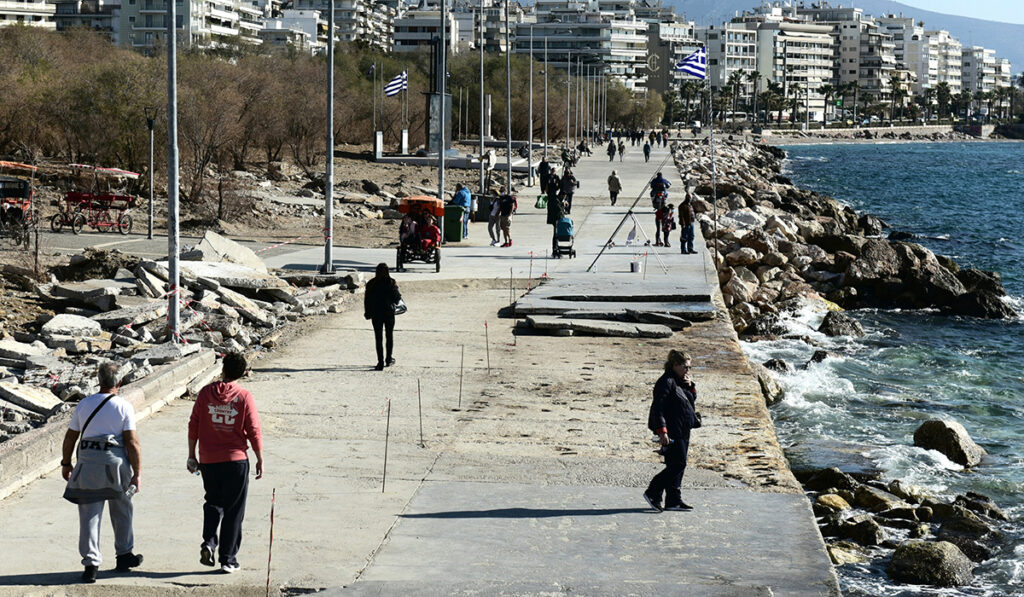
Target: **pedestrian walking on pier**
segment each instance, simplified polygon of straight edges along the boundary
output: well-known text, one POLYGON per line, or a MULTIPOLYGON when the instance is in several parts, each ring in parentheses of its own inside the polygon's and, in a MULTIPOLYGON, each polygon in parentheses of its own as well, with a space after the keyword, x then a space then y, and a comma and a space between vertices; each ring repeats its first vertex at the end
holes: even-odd
POLYGON ((546 222, 553 227, 552 252, 552 256, 558 256, 557 227, 558 223, 566 214, 563 202, 556 193, 548 196, 547 206, 547 213, 546 222))
POLYGON ((499 203, 497 195, 492 189, 491 196, 491 201, 490 210, 488 218, 488 232, 491 238, 491 246, 497 245, 500 241, 501 233, 500 228, 499 203))
POLYGON ((666 467, 653 478, 643 496, 650 506, 659 511, 689 511, 693 508, 682 501, 680 487, 686 465, 691 430, 700 426, 700 420, 695 410, 697 391, 690 373, 691 359, 689 355, 677 350, 671 350, 664 366, 664 373, 655 384, 648 422, 648 428, 657 435, 666 467))
POLYGON ((620 159, 620 163, 623 159, 625 151, 625 144, 624 142, 620 140, 618 144, 618 150, 620 159))
POLYGON ((552 171, 550 163, 549 163, 544 156, 538 166, 538 171, 540 186, 543 193, 546 188, 547 190, 548 183, 548 179, 552 171))
POLYGON ((500 224, 505 240, 501 247, 512 247, 512 240, 510 234, 510 229, 512 217, 516 212, 518 207, 516 196, 512 194, 506 187, 503 187, 501 196, 499 198, 499 210, 500 224))
POLYGON ((607 180, 611 204, 613 207, 616 203, 618 195, 622 188, 621 182, 615 170, 613 170, 607 180))
POLYGON ((613 161, 616 151, 616 145, 614 141, 609 141, 607 148, 607 153, 609 156, 609 161, 613 161))
POLYGON ((643 151, 645 162, 649 162, 651 150, 651 145, 649 142, 645 142, 644 146, 643 147, 643 151))
POLYGON ((62 446, 61 475, 68 482, 63 497, 78 506, 80 527, 79 532, 79 550, 84 568, 81 581, 94 584, 102 558, 100 547, 100 530, 104 505, 109 501, 111 522, 115 536, 116 572, 127 572, 141 564, 144 556, 132 553, 134 548, 132 495, 140 490, 141 448, 136 429, 135 411, 131 404, 117 395, 120 384, 119 367, 110 361, 98 367, 99 392, 82 399, 73 412, 62 446), (77 463, 72 467, 72 458, 77 452, 77 463))
POLYGON ((393 336, 395 321, 395 307, 402 299, 396 280, 390 277, 388 265, 384 263, 379 263, 376 268, 375 277, 366 284, 364 295, 364 318, 371 320, 374 332, 377 361, 375 369, 380 371, 396 362, 393 356, 393 336), (386 358, 384 343, 386 335, 386 358))
POLYGON ((579 187, 579 183, 569 167, 564 170, 560 183, 560 197, 564 200, 566 214, 571 214, 574 192, 579 187))
POLYGON ((186 465, 189 472, 201 474, 204 488, 202 542, 200 548, 200 564, 215 566, 214 553, 216 549, 222 573, 233 573, 240 569, 237 557, 240 548, 247 495, 250 465, 247 451, 250 445, 256 457, 255 478, 261 479, 264 472, 260 421, 253 395, 237 383, 246 373, 248 366, 244 356, 239 353, 228 353, 223 358, 221 380, 210 383, 201 389, 193 407, 188 426, 188 457, 186 465))
POLYGON ((679 213, 679 222, 681 231, 680 236, 681 254, 697 254, 693 247, 695 235, 694 225, 695 219, 695 215, 692 205, 691 198, 688 194, 680 206, 679 213))

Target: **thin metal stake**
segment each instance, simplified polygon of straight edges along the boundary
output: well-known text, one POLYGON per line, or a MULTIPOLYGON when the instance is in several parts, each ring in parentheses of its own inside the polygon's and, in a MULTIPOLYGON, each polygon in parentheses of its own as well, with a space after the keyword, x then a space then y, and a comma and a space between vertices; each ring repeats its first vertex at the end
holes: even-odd
POLYGON ((418 377, 417 382, 417 392, 419 411, 419 418, 420 440, 421 447, 425 447, 423 436, 423 425, 422 410, 421 387, 420 380, 418 377))
POLYGON ((266 596, 269 597, 270 593, 271 567, 273 538, 274 516, 274 507, 276 499, 276 487, 272 491, 272 500, 270 514, 270 532, 268 552, 268 566, 267 573, 266 596))
POLYGON ((388 452, 390 417, 390 411, 391 409, 390 400, 388 400, 387 407, 386 429, 384 461, 382 483, 382 493, 385 493, 386 479, 387 458, 388 452))
POLYGON ((459 398, 458 399, 458 407, 461 408, 462 392, 463 388, 464 366, 464 352, 465 347, 463 344, 461 348, 460 371, 459 398))
POLYGON ((489 329, 486 320, 484 324, 485 328, 485 342, 486 354, 487 370, 489 376, 491 372, 489 356, 489 329))

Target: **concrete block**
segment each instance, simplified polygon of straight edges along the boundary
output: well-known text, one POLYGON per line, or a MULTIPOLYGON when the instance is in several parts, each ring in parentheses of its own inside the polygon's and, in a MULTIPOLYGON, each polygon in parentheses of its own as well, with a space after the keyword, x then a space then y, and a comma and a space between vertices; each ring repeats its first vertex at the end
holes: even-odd
POLYGON ((198 262, 186 262, 180 263, 180 271, 194 279, 205 278, 216 281, 222 286, 257 290, 267 288, 278 288, 287 286, 286 282, 268 273, 240 264, 225 262, 213 262, 202 261, 198 262))
POLYGON ((133 358, 136 362, 148 361, 152 364, 163 364, 177 361, 187 356, 200 351, 203 347, 198 344, 180 344, 166 343, 142 351, 134 355, 133 358))
POLYGON ((119 294, 123 288, 134 288, 134 284, 111 280, 88 280, 80 282, 66 282, 53 285, 50 292, 55 296, 72 299, 84 303, 87 299, 105 296, 113 296, 119 294))
POLYGON ((549 316, 538 315, 527 317, 528 323, 536 329, 559 330, 567 329, 571 330, 576 334, 584 334, 604 336, 643 338, 664 338, 671 337, 673 331, 667 326, 652 324, 641 324, 616 321, 581 319, 566 319, 549 316))
POLYGON ((141 264, 135 269, 136 283, 137 288, 144 294, 150 297, 155 298, 163 296, 167 290, 167 282, 141 265, 141 264))
POLYGON ((232 240, 208 230, 201 241, 194 249, 202 251, 204 261, 213 261, 235 263, 266 273, 267 268, 260 258, 250 249, 232 240))
POLYGON ((274 324, 274 319, 268 313, 258 306, 251 300, 244 296, 227 288, 221 288, 218 293, 225 304, 235 309, 246 319, 258 325, 271 328, 274 324))
POLYGON ((23 362, 29 357, 47 355, 51 352, 49 349, 31 344, 27 344, 11 339, 0 340, 0 357, 6 358, 16 362, 23 362))
POLYGON ((48 417, 68 409, 69 407, 50 391, 43 388, 5 382, 0 382, 0 398, 26 409, 48 417))
POLYGON ((43 337, 56 336, 94 337, 100 335, 102 331, 100 324, 96 321, 88 318, 75 315, 62 314, 58 314, 43 325, 41 329, 43 337))
POLYGON ((284 302, 290 305, 298 305, 299 303, 294 290, 290 287, 283 287, 281 288, 271 288, 261 291, 262 293, 276 301, 284 302))
POLYGON ((98 322, 104 329, 112 330, 125 325, 139 326, 163 317, 167 314, 169 303, 165 300, 153 300, 138 306, 120 309, 96 315, 92 319, 98 322))
POLYGON ((96 352, 110 350, 111 346, 111 336, 108 332, 105 337, 84 337, 53 334, 46 338, 47 345, 54 349, 62 349, 68 354, 83 354, 96 352))

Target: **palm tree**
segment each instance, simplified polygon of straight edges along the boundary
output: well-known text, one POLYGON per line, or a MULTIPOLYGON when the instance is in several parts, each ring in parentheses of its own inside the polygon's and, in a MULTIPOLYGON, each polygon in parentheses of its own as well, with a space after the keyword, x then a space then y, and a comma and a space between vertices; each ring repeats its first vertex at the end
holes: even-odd
POLYGON ((760 73, 756 71, 751 71, 747 76, 748 82, 752 83, 752 120, 756 120, 758 108, 758 88, 761 77, 760 73))
POLYGON ((895 110, 898 100, 901 100, 906 93, 902 86, 902 82, 899 76, 893 74, 888 81, 891 89, 891 95, 889 119, 891 121, 895 121, 895 110))
POLYGON ((728 78, 727 84, 732 91, 732 111, 735 112, 738 110, 738 101, 740 89, 743 84, 745 77, 745 73, 742 69, 738 69, 730 74, 728 78))
POLYGON ((935 89, 936 93, 936 97, 938 104, 940 119, 946 113, 951 102, 952 97, 952 93, 948 82, 943 81, 938 84, 935 89))
POLYGON ((796 124, 797 120, 797 112, 800 95, 803 91, 802 87, 796 83, 792 83, 789 90, 792 95, 792 104, 790 120, 790 124, 796 124))
POLYGON ((832 97, 836 94, 836 89, 830 84, 824 84, 819 87, 818 92, 824 96, 825 106, 823 113, 822 127, 826 126, 827 122, 827 116, 832 97))
POLYGON ((971 90, 964 90, 955 95, 954 102, 956 116, 959 117, 962 109, 965 117, 967 119, 973 97, 971 90))
MULTIPOLYGON (((766 112, 766 123, 770 118, 770 112, 778 108, 778 103, 782 97, 782 89, 781 85, 773 81, 767 82, 767 88, 763 95, 766 112)), ((781 109, 779 109, 777 123, 781 126, 781 109)))
POLYGON ((926 118, 930 118, 931 114, 932 106, 934 105, 936 97, 936 88, 930 87, 925 89, 921 97, 922 97, 924 101, 924 105, 926 113, 926 118))
POLYGON ((854 96, 853 105, 853 111, 854 121, 857 122, 858 116, 858 112, 859 92, 860 86, 858 81, 854 81, 847 84, 848 88, 852 91, 854 96))

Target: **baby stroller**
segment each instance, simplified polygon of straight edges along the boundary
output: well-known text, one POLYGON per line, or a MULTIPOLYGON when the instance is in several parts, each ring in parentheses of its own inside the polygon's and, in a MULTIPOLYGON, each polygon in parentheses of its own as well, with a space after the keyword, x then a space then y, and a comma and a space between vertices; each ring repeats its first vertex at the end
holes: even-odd
POLYGON ((560 259, 562 255, 567 255, 571 258, 576 257, 576 252, 573 247, 574 239, 574 227, 572 219, 567 216, 562 218, 557 222, 555 230, 554 256, 560 259))

